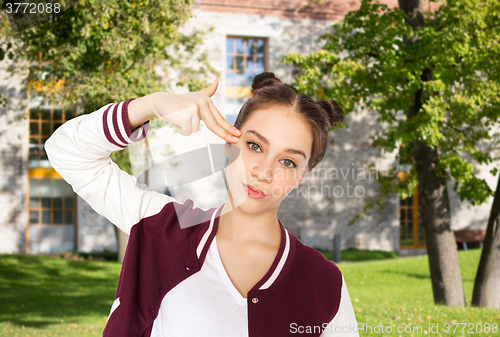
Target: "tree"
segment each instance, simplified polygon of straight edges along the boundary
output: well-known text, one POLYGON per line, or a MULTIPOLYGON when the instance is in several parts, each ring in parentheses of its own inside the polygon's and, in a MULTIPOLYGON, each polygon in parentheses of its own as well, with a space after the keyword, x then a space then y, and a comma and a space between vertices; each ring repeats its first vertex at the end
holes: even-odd
MULTIPOLYGON (((451 213, 446 176, 439 174, 437 165, 439 161, 438 146, 432 146, 417 137, 412 139, 413 151, 413 156, 419 184, 419 203, 422 207, 422 218, 424 226, 434 298, 435 303, 444 303, 448 305, 464 306, 465 302, 459 265, 454 234, 451 230, 451 213)), ((433 80, 433 65, 427 65, 419 69, 421 81, 420 87, 414 92, 412 105, 408 109, 408 119, 415 119, 427 100, 422 95, 426 83, 433 80)), ((414 32, 424 28, 424 16, 421 0, 399 0, 399 6, 405 13, 405 22, 412 27, 414 32)), ((403 35, 403 41, 407 44, 420 44, 420 36, 410 35, 403 35)))
POLYGON ((471 304, 474 306, 485 307, 496 309, 500 309, 500 180, 499 178, 492 207, 488 222, 484 244, 475 280, 471 304))
MULTIPOLYGON (((200 52, 199 47, 205 32, 197 30, 188 35, 181 33, 178 29, 191 17, 190 0, 125 0, 121 1, 103 0, 79 0, 56 19, 15 34, 8 35, 5 14, 3 10, 3 23, 0 27, 0 41, 16 41, 9 45, 9 56, 12 56, 13 65, 10 69, 12 74, 26 72, 26 61, 39 61, 40 57, 48 66, 43 76, 32 77, 25 83, 27 88, 36 91, 45 98, 48 104, 59 105, 68 105, 77 104, 83 114, 92 112, 106 104, 132 97, 140 97, 156 91, 167 91, 171 89, 169 82, 174 80, 178 86, 186 85, 190 91, 196 91, 208 86, 210 82, 205 80, 208 76, 219 75, 217 71, 208 64, 206 52, 200 52), (169 68, 174 68, 184 75, 176 79, 169 78, 169 68), (198 69, 191 68, 185 65, 186 58, 198 61, 198 69), (165 80, 157 73, 163 70, 165 80)), ((127 150, 113 152, 110 157, 125 171, 132 174, 127 150)), ((123 251, 123 240, 119 239, 119 250, 123 251)), ((32 71, 39 68, 41 64, 36 64, 32 71)))
MULTIPOLYGON (((478 268, 475 279, 472 298, 471 305, 480 307, 484 307, 496 309, 500 309, 500 178, 499 177, 487 225, 486 234, 478 268)), ((500 132, 495 134, 495 140, 491 142, 489 147, 491 152, 498 152, 500 148, 500 132)), ((499 69, 497 68, 496 73, 499 74, 499 69)), ((495 158, 500 160, 500 155, 495 158)))
MULTIPOLYGON (((378 199, 367 198, 362 214, 374 206, 383 207, 384 195, 397 192, 402 199, 410 196, 418 185, 434 298, 434 302, 452 306, 463 306, 465 303, 455 243, 451 227, 450 208, 446 181, 455 179, 454 189, 462 201, 466 199, 474 205, 484 203, 493 194, 486 181, 476 176, 474 162, 480 165, 492 162, 491 154, 481 146, 491 139, 490 131, 499 120, 500 100, 498 94, 500 83, 498 75, 498 42, 500 38, 498 30, 499 12, 497 3, 492 0, 451 0, 443 4, 433 13, 423 12, 419 1, 401 1, 403 10, 367 0, 363 0, 359 10, 349 12, 342 21, 332 26, 332 31, 320 37, 326 42, 321 49, 308 55, 289 54, 279 62, 294 64, 304 71, 295 78, 293 85, 300 92, 320 98, 336 99, 345 109, 346 113, 366 109, 376 112, 382 128, 373 135, 372 146, 379 147, 388 152, 399 150, 396 156, 402 162, 412 161, 412 167, 405 182, 396 180, 397 165, 379 180, 378 199), (404 112, 405 120, 398 123, 398 112, 404 112)), ((360 218, 360 213, 349 224, 360 218)))

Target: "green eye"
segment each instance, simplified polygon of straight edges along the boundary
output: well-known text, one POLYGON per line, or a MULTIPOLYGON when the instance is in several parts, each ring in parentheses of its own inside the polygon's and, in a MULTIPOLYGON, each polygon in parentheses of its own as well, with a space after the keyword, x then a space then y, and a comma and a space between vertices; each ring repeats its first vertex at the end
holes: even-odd
MULTIPOLYGON (((248 146, 249 144, 250 149, 256 152, 258 152, 259 151, 257 149, 261 149, 260 148, 260 144, 259 146, 257 143, 249 141, 247 141, 248 146), (253 146, 255 146, 258 148, 256 149, 253 146)), ((293 165, 288 165, 284 164, 285 167, 290 168, 295 168, 298 166, 293 160, 289 159, 285 159, 282 161, 286 161, 291 163, 293 165)))
POLYGON ((252 150, 257 152, 257 149, 256 149, 252 146, 256 145, 255 146, 260 149, 260 147, 257 143, 248 141, 247 143, 252 150))
POLYGON ((293 165, 289 166, 291 165, 284 165, 287 167, 292 168, 292 167, 294 168, 298 166, 291 160, 289 159, 285 159, 282 161, 287 161, 291 163, 293 165))

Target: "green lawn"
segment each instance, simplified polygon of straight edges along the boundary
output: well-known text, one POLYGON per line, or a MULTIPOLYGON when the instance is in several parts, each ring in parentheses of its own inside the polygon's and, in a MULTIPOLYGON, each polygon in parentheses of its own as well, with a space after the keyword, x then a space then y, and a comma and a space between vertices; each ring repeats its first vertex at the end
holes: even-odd
MULTIPOLYGON (((472 335, 491 336, 496 336, 500 334, 490 333, 473 334, 469 333, 460 333, 465 326, 451 325, 453 323, 473 323, 479 330, 480 324, 493 323, 500 324, 500 310, 476 308, 470 307, 474 279, 481 251, 478 249, 458 252, 467 308, 456 308, 434 305, 427 256, 400 258, 376 261, 352 263, 339 263, 338 265, 344 276, 356 315, 358 323, 363 323, 372 327, 372 333, 360 330, 360 335, 407 336, 421 336, 429 334, 428 328, 430 324, 434 326, 438 323, 439 333, 430 333, 431 336, 468 336, 472 335), (393 331, 399 326, 411 328, 418 326, 422 326, 422 333, 375 333, 373 329, 376 325, 380 329, 382 324, 391 326, 393 331), (445 323, 450 323, 451 331, 456 327, 456 333, 444 333, 445 323)), ((468 325, 464 332, 473 326, 468 325)))
POLYGON ((27 255, 0 255, 0 336, 35 336, 39 337, 60 336, 101 336, 113 301, 121 266, 119 262, 101 261, 84 261, 27 255))
MULTIPOLYGON (((78 336, 101 336, 114 296, 121 266, 118 262, 106 261, 84 261, 25 255, 0 255, 0 336, 78 336)), ((464 308, 454 308, 433 305, 432 294, 427 257, 398 258, 376 261, 338 264, 344 276, 356 314, 358 323, 372 326, 372 333, 360 330, 360 336, 468 336, 473 334, 463 333, 443 333, 445 323, 500 323, 500 310, 471 308, 470 304, 473 282, 481 250, 459 251, 464 289, 468 307, 464 308), (422 326, 422 333, 376 333, 373 329, 380 328, 383 323, 386 332, 389 325, 394 330, 399 326, 410 328, 414 326, 422 326), (430 324, 439 324, 439 333, 431 333, 425 332, 430 324)), ((500 335, 491 332, 473 335, 489 336, 500 335)), ((462 330, 463 325, 456 328, 462 330)))

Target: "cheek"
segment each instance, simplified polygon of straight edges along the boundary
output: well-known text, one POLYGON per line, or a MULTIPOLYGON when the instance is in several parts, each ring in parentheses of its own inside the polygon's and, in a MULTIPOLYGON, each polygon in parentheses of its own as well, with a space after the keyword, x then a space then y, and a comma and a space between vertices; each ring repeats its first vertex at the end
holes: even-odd
POLYGON ((238 164, 237 166, 238 166, 240 170, 240 174, 245 174, 245 172, 250 172, 253 163, 255 163, 255 158, 253 153, 247 149, 243 148, 243 145, 238 146, 234 144, 234 148, 231 153, 232 157, 238 164))
POLYGON ((274 195, 278 195, 278 194, 283 198, 292 191, 295 187, 299 180, 297 176, 296 178, 292 172, 289 172, 291 173, 281 175, 277 174, 273 180, 273 188, 275 188, 275 192, 282 191, 282 193, 273 193, 274 195))
POLYGON ((236 145, 232 145, 229 154, 229 159, 227 168, 226 173, 231 176, 236 178, 245 176, 246 167, 248 164, 249 160, 245 157, 245 153, 241 151, 241 149, 236 145))
POLYGON ((290 178, 282 181, 282 185, 285 186, 292 188, 294 188, 298 181, 299 180, 294 178, 290 178))

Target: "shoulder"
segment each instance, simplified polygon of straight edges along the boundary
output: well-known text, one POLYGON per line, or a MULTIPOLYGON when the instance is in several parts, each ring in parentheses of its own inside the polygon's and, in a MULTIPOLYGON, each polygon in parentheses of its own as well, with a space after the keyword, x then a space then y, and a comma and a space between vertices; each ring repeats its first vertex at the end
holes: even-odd
POLYGON ((132 231, 138 232, 142 232, 153 238, 165 238, 180 239, 184 237, 195 235, 201 230, 207 227, 216 208, 211 208, 207 210, 196 207, 190 198, 181 203, 175 200, 168 203, 156 214, 144 218, 137 224, 132 227, 132 231))

